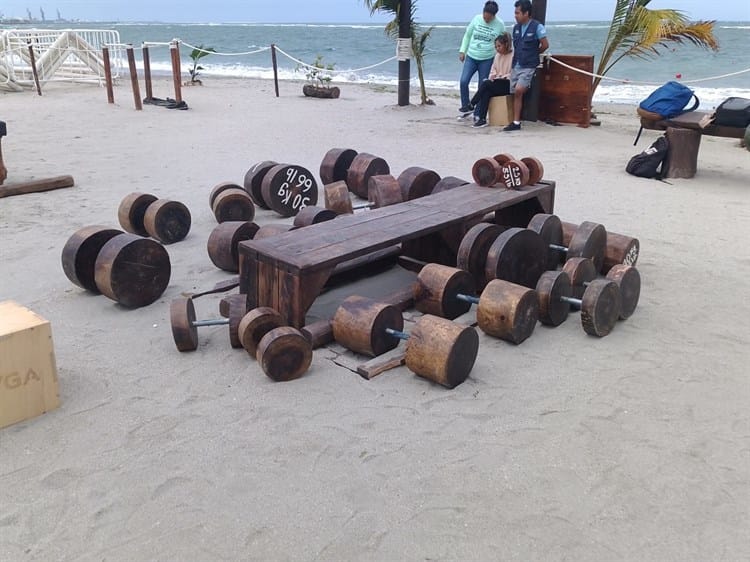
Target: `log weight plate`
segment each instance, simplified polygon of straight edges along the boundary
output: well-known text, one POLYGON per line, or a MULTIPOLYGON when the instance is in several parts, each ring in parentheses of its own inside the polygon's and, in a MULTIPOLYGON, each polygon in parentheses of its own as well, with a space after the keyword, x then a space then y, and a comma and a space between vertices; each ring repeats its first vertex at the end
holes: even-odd
POLYGON ((168 285, 171 273, 171 267, 168 253, 162 245, 155 241, 130 234, 121 234, 109 240, 102 248, 97 257, 95 264, 95 281, 98 288, 104 295, 128 308, 135 308, 151 304, 161 296, 168 285))
POLYGON ((534 185, 538 183, 543 179, 544 169, 541 161, 534 157, 526 157, 521 159, 521 160, 527 167, 529 171, 529 179, 528 181, 529 185, 534 185))
POLYGON ((349 168, 352 162, 357 155, 357 151, 352 149, 338 148, 333 148, 328 151, 321 162, 319 173, 323 185, 329 184, 335 182, 346 180, 349 168))
POLYGON ((501 171, 498 176, 498 180, 500 184, 509 189, 518 189, 528 184, 529 183, 530 173, 528 167, 523 162, 515 160, 510 160, 501 167, 501 171))
POLYGON ((567 257, 586 257, 592 260, 597 271, 601 271, 607 246, 607 232, 603 225, 584 220, 578 227, 572 237, 568 246, 567 257))
POLYGON ((180 352, 193 351, 197 349, 199 341, 198 338, 198 328, 192 324, 196 321, 196 314, 192 298, 180 297, 173 300, 170 304, 170 321, 173 338, 176 346, 180 352))
POLYGON ((491 245, 487 254, 485 269, 485 279, 488 283, 492 279, 501 279, 527 287, 535 287, 540 277, 546 268, 547 252, 547 247, 539 234, 529 229, 515 228, 510 228, 499 235, 491 245))
POLYGON ((532 217, 528 225, 528 228, 538 233, 548 247, 547 250, 547 259, 546 270, 556 270, 564 254, 558 250, 549 247, 549 245, 563 245, 563 240, 562 225, 560 219, 555 215, 542 213, 538 213, 532 217))
POLYGON ((353 214, 353 207, 349 190, 345 181, 337 181, 331 183, 325 184, 323 188, 324 196, 324 204, 326 208, 338 214, 353 214))
POLYGON ((243 347, 251 356, 256 357, 259 344, 263 337, 271 331, 284 325, 283 319, 277 311, 268 307, 258 307, 246 313, 239 324, 239 338, 243 347))
POLYGON ((216 185, 211 191, 209 195, 209 207, 213 209, 215 199, 219 194, 228 189, 239 189, 244 191, 244 188, 241 186, 232 182, 223 182, 216 185))
POLYGON ((228 221, 252 221, 255 215, 255 207, 250 197, 244 189, 238 188, 228 188, 219 193, 214 200, 212 208, 216 221, 220 223, 228 221))
POLYGON ((370 177, 380 175, 385 175, 390 174, 390 170, 389 166, 385 160, 379 157, 366 153, 359 153, 353 160, 349 168, 346 181, 349 188, 355 194, 364 199, 368 199, 368 185, 370 177))
POLYGON ((285 217, 294 216, 307 205, 316 205, 318 198, 318 187, 313 175, 305 168, 298 165, 280 164, 268 170, 261 183, 261 190, 263 199, 272 210, 285 217))
POLYGON ((572 287, 572 297, 581 299, 585 290, 585 283, 589 283, 598 277, 593 261, 587 258, 576 257, 567 259, 562 269, 569 277, 572 287))
POLYGON ((402 191, 397 179, 388 174, 371 176, 368 181, 368 197, 375 208, 379 208, 403 202, 402 191))
POLYGON ((435 171, 416 166, 405 169, 398 177, 398 182, 401 190, 402 200, 407 201, 426 196, 432 193, 435 186, 440 180, 440 176, 435 171))
POLYGON ((515 157, 510 154, 506 153, 500 153, 493 156, 493 159, 501 166, 505 165, 508 161, 515 160, 515 157))
POLYGON ((474 163, 472 167, 472 177, 475 183, 484 187, 492 187, 498 182, 502 171, 502 167, 494 158, 481 158, 474 163))
POLYGON ((468 230, 466 234, 463 238, 457 252, 457 267, 467 271, 473 276, 478 290, 481 290, 485 285, 485 267, 487 254, 491 245, 499 235, 503 232, 504 228, 495 224, 481 223, 468 230))
POLYGON ((570 279, 566 272, 547 271, 540 278, 536 287, 539 303, 539 314, 540 321, 544 324, 554 326, 558 326, 565 321, 570 311, 570 303, 562 300, 562 297, 571 297, 572 289, 570 279))
POLYGON ((254 222, 240 221, 228 221, 221 223, 215 227, 208 238, 207 247, 208 254, 213 264, 220 269, 232 272, 239 272, 239 261, 238 244, 242 241, 253 239, 260 227, 254 222))
POLYGON ((475 285, 474 280, 470 273, 466 271, 437 264, 426 264, 419 273, 415 285, 414 301, 416 309, 422 313, 438 316, 452 320, 465 313, 471 308, 471 303, 457 298, 458 294, 475 296, 475 285))
POLYGON ((311 205, 302 209, 295 217, 293 222, 293 226, 299 228, 322 222, 325 222, 334 219, 338 216, 337 213, 329 209, 311 205))
POLYGON ((610 333, 620 315, 621 305, 620 291, 616 283, 607 279, 595 279, 586 289, 583 296, 581 308, 581 318, 583 329, 587 334, 602 337, 610 333))
POLYGON ((70 237, 63 248, 61 258, 63 270, 68 279, 76 285, 97 294, 100 292, 95 281, 95 265, 98 254, 104 245, 111 239, 123 233, 122 231, 103 226, 89 226, 78 230, 70 237))
POLYGON ((279 163, 272 161, 262 161, 257 163, 248 170, 245 175, 243 185, 245 189, 251 197, 255 204, 262 209, 270 209, 269 205, 264 201, 261 188, 263 179, 268 171, 279 163))
POLYGON ((144 218, 147 208, 158 199, 154 195, 135 192, 126 196, 121 202, 118 208, 118 220, 120 224, 125 231, 145 237, 150 236, 144 225, 144 218))
POLYGON ((333 336, 336 341, 348 349, 361 354, 376 357, 398 346, 399 340, 385 332, 387 328, 399 331, 403 330, 403 317, 399 309, 395 306, 376 302, 368 298, 354 295, 344 300, 337 310, 332 321, 333 336))
POLYGON ((464 381, 472 369, 478 353, 479 339, 475 328, 460 325, 448 320, 431 315, 425 315, 418 320, 410 334, 406 344, 406 367, 420 376, 449 388, 453 388, 464 381))
POLYGON ((607 279, 614 281, 619 286, 620 292, 621 307, 620 311, 619 318, 623 320, 629 318, 634 312, 637 306, 639 299, 641 283, 640 275, 637 269, 633 266, 622 264, 618 264, 613 266, 607 274, 607 279))
POLYGON ((448 176, 441 179, 434 187, 432 193, 435 194, 468 184, 469 182, 465 180, 458 178, 454 176, 448 176))
POLYGON ((219 312, 222 317, 229 318, 231 310, 237 309, 243 311, 243 317, 247 310, 247 295, 243 294, 231 294, 233 295, 228 295, 222 298, 219 303, 219 312))
POLYGON ((164 199, 160 199, 150 205, 147 209, 144 218, 144 224, 147 232, 154 238, 164 244, 171 244, 182 240, 186 237, 190 230, 191 224, 191 216, 189 210, 183 203, 164 199))
MULTIPOLYGON (((639 255, 640 248, 639 239, 612 232, 607 232, 607 244, 605 256, 600 272, 605 275, 615 264, 636 265, 639 255)), ((563 222, 563 245, 569 245, 572 237, 577 230, 578 226, 572 223, 563 222)))
POLYGON ((490 335, 515 344, 520 344, 532 334, 539 318, 539 307, 537 294, 534 290, 502 280, 496 279, 488 283, 481 295, 477 311, 477 323, 481 330, 490 335))
POLYGON ((288 381, 296 379, 303 375, 310 367, 312 359, 312 345, 302 334, 299 330, 285 325, 274 329, 265 334, 258 344, 257 359, 266 375, 276 381, 288 381))

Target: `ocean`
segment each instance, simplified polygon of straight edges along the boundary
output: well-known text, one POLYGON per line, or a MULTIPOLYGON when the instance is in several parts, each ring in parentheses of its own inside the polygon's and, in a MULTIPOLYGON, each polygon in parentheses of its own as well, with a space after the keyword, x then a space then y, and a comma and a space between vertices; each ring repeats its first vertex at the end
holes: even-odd
MULTIPOLYGON (((384 35, 382 24, 365 23, 351 24, 232 24, 210 23, 202 24, 126 23, 86 24, 77 26, 88 29, 112 29, 118 32, 122 42, 139 46, 144 42, 167 42, 174 38, 180 39, 183 71, 188 73, 190 46, 203 45, 213 47, 219 54, 211 54, 201 60, 201 77, 207 81, 213 76, 234 77, 273 78, 270 50, 257 51, 273 43, 293 58, 311 63, 319 54, 325 64, 334 64, 334 82, 397 84, 397 64, 395 60, 364 70, 395 55, 395 42, 384 35)), ((603 81, 595 94, 594 103, 637 103, 658 86, 670 80, 679 79, 694 89, 704 109, 712 108, 729 96, 750 97, 750 22, 716 22, 715 33, 721 48, 715 53, 687 44, 662 49, 660 56, 647 59, 626 58, 617 63, 606 76, 628 82, 603 81), (748 72, 727 76, 744 70, 748 72)), ((440 23, 435 26, 427 45, 425 76, 428 87, 458 90, 458 78, 462 69, 457 54, 466 23, 440 23)), ((608 28, 608 22, 550 22, 547 26, 551 54, 599 56, 608 28)), ((168 48, 153 45, 150 49, 153 73, 166 73, 170 70, 168 48)), ((297 69, 297 63, 279 52, 279 72, 282 79, 304 79, 304 70, 297 69)), ((412 61, 412 87, 417 90, 416 66, 412 61)), ((69 23, 64 28, 76 28, 69 23)))

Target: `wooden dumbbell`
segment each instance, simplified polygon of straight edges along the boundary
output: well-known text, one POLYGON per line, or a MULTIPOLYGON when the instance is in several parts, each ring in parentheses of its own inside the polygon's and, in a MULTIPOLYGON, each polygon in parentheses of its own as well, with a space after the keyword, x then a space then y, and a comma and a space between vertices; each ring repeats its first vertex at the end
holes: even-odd
POLYGON ((502 153, 494 156, 477 160, 472 167, 472 176, 476 184, 485 187, 489 187, 500 185, 510 189, 516 189, 530 183, 531 173, 527 165, 522 161, 515 159, 512 155, 502 153))
POLYGON ((351 200, 347 183, 343 181, 335 182, 324 186, 324 195, 326 208, 338 214, 351 214, 358 209, 385 207, 394 204, 403 202, 401 188, 396 178, 390 175, 371 176, 368 180, 368 190, 370 201, 362 204, 354 205, 351 200))
MULTIPOLYGON (((602 274, 606 274, 613 266, 618 264, 631 265, 636 265, 640 251, 639 239, 625 235, 612 232, 607 232, 607 240, 605 254, 600 271, 602 274)), ((562 228, 563 233, 562 240, 564 245, 568 245, 578 229, 578 225, 562 221, 562 228)))
POLYGON ((246 173, 244 177, 243 186, 245 190, 250 196, 255 204, 262 209, 268 209, 270 208, 263 198, 261 187, 263 179, 268 171, 279 164, 274 161, 262 161, 253 165, 246 173))
POLYGON ((229 221, 252 221, 255 215, 255 206, 248 192, 241 186, 231 182, 224 182, 215 186, 211 191, 209 197, 209 204, 215 217, 217 222, 221 223, 229 221))
POLYGON ((598 271, 601 269, 606 251, 608 235, 603 225, 588 221, 581 223, 575 230, 568 242, 567 246, 563 245, 563 230, 561 220, 555 215, 541 213, 534 215, 529 223, 528 228, 538 233, 550 249, 547 253, 547 270, 556 269, 561 260, 560 256, 575 257, 582 257, 591 259, 598 271))
POLYGON ((325 154, 320 166, 319 175, 323 185, 346 180, 351 163, 358 154, 356 150, 343 148, 332 148, 325 154))
POLYGON ((432 194, 440 193, 440 192, 449 190, 471 183, 466 180, 453 176, 448 176, 441 178, 433 188, 432 194))
POLYGON ((242 346, 238 331, 240 322, 244 315, 244 307, 235 305, 229 312, 228 318, 224 318, 205 320, 197 320, 192 297, 179 297, 170 303, 170 321, 173 338, 176 346, 179 351, 183 352, 196 350, 198 346, 198 327, 228 325, 231 347, 238 348, 242 346))
POLYGON ((582 299, 572 298, 572 288, 569 276, 564 271, 547 271, 540 278, 536 288, 539 299, 540 320, 543 324, 558 326, 566 319, 572 304, 581 310, 581 320, 584 331, 588 334, 600 337, 606 336, 611 331, 619 317, 621 309, 621 301, 620 290, 615 282, 605 279, 596 279, 589 284, 584 292, 582 299))
POLYGON ((487 334, 518 345, 533 333, 539 316, 538 298, 534 290, 501 280, 496 279, 488 283, 480 297, 474 296, 474 280, 470 273, 460 269, 437 264, 426 264, 418 274, 415 291, 415 308, 421 312, 447 318, 452 320, 467 312, 472 304, 477 304, 477 322, 481 330, 487 334))
POLYGON ((352 296, 344 300, 337 310, 332 322, 333 336, 338 343, 355 352, 371 356, 377 356, 396 347, 400 339, 407 340, 405 355, 407 368, 418 375, 449 388, 455 387, 467 378, 475 362, 478 350, 478 334, 473 328, 461 326, 445 319, 430 315, 420 317, 411 333, 406 335, 403 331, 403 317, 397 307, 357 296, 352 296))
POLYGON ((277 381, 287 381, 299 378, 309 369, 312 359, 312 344, 299 330, 284 325, 281 315, 272 308, 260 307, 247 312, 240 322, 238 332, 242 346, 251 356, 255 357, 266 375, 270 378, 277 381))
POLYGON ((239 272, 239 255, 238 246, 240 242, 254 238, 258 232, 260 228, 256 223, 245 221, 226 221, 219 224, 212 230, 207 242, 207 250, 209 257, 216 267, 226 271, 239 272))
POLYGON ((190 231, 191 223, 191 216, 187 207, 182 203, 166 199, 157 199, 154 195, 135 192, 128 195, 121 202, 118 208, 118 220, 125 231, 142 236, 150 236, 164 244, 170 244, 183 240, 190 231))
POLYGON ((284 164, 277 164, 266 171, 261 181, 261 192, 263 200, 268 207, 284 217, 290 217, 295 215, 307 205, 316 205, 318 198, 318 188, 317 183, 311 172, 300 165, 284 164))
MULTIPOLYGON (((630 317, 637 307, 640 295, 641 279, 638 270, 633 266, 622 264, 616 264, 608 272, 605 278, 616 283, 620 289, 621 301, 621 308, 618 319, 624 320, 630 317)), ((582 298, 584 292, 591 282, 598 278, 598 273, 593 263, 590 259, 577 257, 568 259, 561 270, 568 274, 572 287, 572 296, 576 298, 582 298)))
POLYGON ((296 228, 300 228, 314 224, 331 220, 337 217, 339 215, 334 211, 326 208, 310 205, 301 210, 295 217, 293 221, 293 226, 296 228))
POLYGON ((136 308, 150 304, 159 298, 168 285, 171 273, 171 266, 168 253, 161 244, 149 239, 101 226, 89 226, 76 231, 67 241, 62 251, 62 266, 67 277, 75 284, 92 292, 101 293, 125 307, 136 308))

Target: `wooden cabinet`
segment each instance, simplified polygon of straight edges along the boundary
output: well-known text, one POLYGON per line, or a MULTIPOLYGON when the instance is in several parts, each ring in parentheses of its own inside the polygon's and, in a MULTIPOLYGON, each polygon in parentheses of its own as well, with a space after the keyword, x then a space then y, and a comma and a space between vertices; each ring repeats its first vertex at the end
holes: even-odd
MULTIPOLYGON (((590 124, 591 115, 592 77, 576 71, 550 60, 545 60, 542 66, 537 72, 537 82, 540 86, 540 95, 538 109, 538 119, 543 121, 550 120, 560 123, 575 124, 587 128, 590 124)), ((586 72, 593 73, 594 57, 589 55, 584 56, 572 55, 557 55, 553 57, 572 67, 586 72)))

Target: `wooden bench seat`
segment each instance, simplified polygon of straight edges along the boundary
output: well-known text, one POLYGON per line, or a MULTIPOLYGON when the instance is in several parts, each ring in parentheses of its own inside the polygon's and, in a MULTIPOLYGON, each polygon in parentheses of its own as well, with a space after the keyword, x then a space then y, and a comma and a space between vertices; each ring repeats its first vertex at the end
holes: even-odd
POLYGON ((482 218, 493 211, 498 221, 510 226, 525 226, 536 212, 553 213, 555 182, 543 181, 536 185, 514 190, 481 187, 470 184, 429 196, 382 208, 345 216, 261 240, 249 240, 240 243, 240 292, 247 294, 248 307, 269 306, 279 311, 289 325, 299 328, 305 325, 305 315, 337 265, 364 257, 407 241, 420 239, 482 218))
POLYGON ((673 178, 693 178, 697 170, 697 160, 701 137, 705 135, 741 139, 745 134, 745 129, 740 127, 719 126, 711 124, 704 128, 700 128, 700 121, 710 114, 706 112, 692 111, 670 119, 653 120, 642 116, 640 118, 641 126, 645 129, 666 131, 669 142, 669 152, 667 158, 662 167, 664 177, 673 178))

